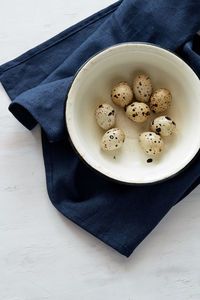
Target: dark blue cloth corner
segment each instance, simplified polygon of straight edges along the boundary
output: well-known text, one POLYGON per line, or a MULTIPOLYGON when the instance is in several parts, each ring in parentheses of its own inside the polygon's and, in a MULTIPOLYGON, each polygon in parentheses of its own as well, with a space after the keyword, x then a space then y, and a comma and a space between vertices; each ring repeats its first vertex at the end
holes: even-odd
POLYGON ((153 185, 143 186, 129 186, 110 181, 106 178, 96 173, 83 163, 77 155, 70 144, 65 124, 64 113, 68 88, 76 72, 85 61, 100 50, 117 43, 136 41, 151 42, 175 52, 183 58, 200 77, 200 38, 196 33, 200 28, 200 1, 192 0, 144 0, 142 6, 140 0, 126 0, 117 2, 66 30, 17 58, 5 64, 0 67, 0 80, 12 101, 9 107, 14 116, 26 127, 31 130, 38 122, 42 127, 42 140, 48 192, 53 205, 65 216, 124 255, 129 256, 137 246, 152 230, 172 207, 196 187, 200 181, 200 156, 198 155, 189 166, 180 174, 165 182, 153 185))

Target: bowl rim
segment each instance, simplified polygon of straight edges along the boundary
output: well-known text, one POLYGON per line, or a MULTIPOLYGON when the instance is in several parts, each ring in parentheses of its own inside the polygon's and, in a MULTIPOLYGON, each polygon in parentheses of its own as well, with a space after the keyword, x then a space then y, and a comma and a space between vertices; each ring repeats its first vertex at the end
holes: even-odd
POLYGON ((89 163, 83 156, 79 151, 77 147, 74 144, 72 138, 72 134, 71 136, 67 117, 67 112, 69 108, 68 96, 74 82, 76 78, 80 72, 85 66, 88 63, 97 56, 102 53, 111 49, 116 48, 122 46, 122 47, 128 45, 136 45, 140 46, 144 45, 149 46, 163 50, 173 55, 177 58, 183 63, 190 69, 198 81, 199 79, 195 72, 181 57, 171 50, 168 49, 153 43, 147 42, 121 42, 123 43, 118 43, 107 47, 97 52, 93 55, 88 58, 77 70, 74 75, 71 81, 67 90, 66 96, 65 107, 64 112, 65 110, 65 121, 66 127, 68 134, 68 139, 71 145, 75 152, 79 157, 84 164, 96 173, 102 177, 107 179, 112 182, 118 183, 123 185, 134 186, 147 186, 154 185, 165 182, 175 177, 180 174, 188 168, 189 168, 200 153, 200 144, 196 153, 186 165, 176 172, 164 178, 150 182, 135 182, 125 181, 118 179, 112 177, 102 172, 97 168, 96 168, 89 163))

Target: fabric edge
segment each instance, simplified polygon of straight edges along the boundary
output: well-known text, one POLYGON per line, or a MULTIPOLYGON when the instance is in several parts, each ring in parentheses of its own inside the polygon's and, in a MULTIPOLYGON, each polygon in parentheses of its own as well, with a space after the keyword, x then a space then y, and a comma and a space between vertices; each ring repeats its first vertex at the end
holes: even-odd
POLYGON ((32 130, 37 124, 37 122, 31 114, 25 107, 18 103, 12 102, 9 106, 8 108, 9 110, 18 121, 25 127, 29 130, 32 130))
POLYGON ((59 207, 55 205, 54 199, 53 184, 51 158, 51 149, 47 152, 46 149, 45 142, 46 136, 43 130, 41 132, 44 157, 44 164, 46 172, 46 185, 49 198, 52 204, 61 214, 74 223, 78 226, 86 231, 96 238, 100 240, 106 244, 107 245, 114 249, 121 254, 128 258, 131 255, 135 248, 134 249, 130 249, 127 247, 116 242, 112 243, 104 237, 102 236, 96 235, 93 232, 89 231, 81 220, 77 218, 69 218, 66 214, 65 216, 59 208, 59 207))

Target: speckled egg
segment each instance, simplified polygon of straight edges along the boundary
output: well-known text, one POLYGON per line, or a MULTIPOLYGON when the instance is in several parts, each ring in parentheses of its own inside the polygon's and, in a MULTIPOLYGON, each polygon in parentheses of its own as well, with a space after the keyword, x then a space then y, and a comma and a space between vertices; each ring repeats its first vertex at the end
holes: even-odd
POLYGON ((148 105, 144 103, 140 102, 133 102, 133 103, 129 105, 126 109, 126 114, 130 120, 140 123, 145 121, 149 118, 150 114, 150 109, 148 105))
POLYGON ((163 112, 164 111, 168 109, 171 104, 172 100, 172 96, 169 90, 168 90, 164 88, 160 88, 156 90, 155 90, 152 95, 150 99, 150 109, 155 113, 163 112))
POLYGON ((158 155, 162 151, 164 147, 164 143, 160 136, 153 132, 143 132, 143 133, 139 135, 139 142, 142 148, 147 155, 152 156, 158 155))
POLYGON ((166 116, 161 116, 152 121, 151 126, 152 131, 154 131, 156 133, 161 135, 162 136, 169 136, 173 134, 176 130, 176 124, 170 117, 166 116))
POLYGON ((139 74, 141 75, 136 76, 133 81, 133 89, 135 97, 137 101, 146 102, 148 102, 152 93, 152 85, 150 77, 144 74, 139 74))
POLYGON ((115 119, 116 115, 114 108, 110 105, 106 103, 105 103, 98 105, 98 107, 96 109, 95 115, 97 123, 102 129, 107 130, 113 127, 114 127, 115 123, 115 119))
POLYGON ((133 92, 131 88, 128 84, 129 83, 123 82, 121 82, 115 86, 112 90, 111 95, 112 101, 117 105, 121 107, 124 107, 131 103, 133 98, 133 92))
POLYGON ((101 149, 107 151, 117 150, 117 149, 121 148, 125 140, 125 135, 123 131, 121 129, 117 128, 113 128, 109 130, 103 135, 101 142, 101 149))

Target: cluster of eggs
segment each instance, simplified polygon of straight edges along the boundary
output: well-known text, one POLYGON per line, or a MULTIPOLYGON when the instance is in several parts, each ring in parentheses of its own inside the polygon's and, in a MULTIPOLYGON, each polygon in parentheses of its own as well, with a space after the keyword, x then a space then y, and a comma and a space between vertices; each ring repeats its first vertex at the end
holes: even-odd
MULTIPOLYGON (((123 108, 128 118, 133 121, 139 123, 145 122, 149 119, 151 111, 154 113, 161 113, 168 109, 172 101, 172 96, 169 90, 161 87, 153 92, 152 85, 150 77, 144 74, 140 74, 133 79, 133 90, 127 82, 121 82, 112 89, 111 98, 114 104, 123 108)), ((107 130, 103 136, 101 142, 101 146, 102 150, 110 151, 121 148, 125 140, 125 134, 120 128, 113 128, 115 125, 116 113, 114 108, 110 104, 104 103, 98 106, 96 110, 96 119, 99 126, 105 130, 107 130)), ((167 116, 161 116, 154 119, 151 123, 151 131, 141 133, 139 136, 139 142, 142 148, 147 155, 154 156, 160 153, 164 147, 164 143, 161 137, 172 135, 176 129, 176 123, 167 116)))
POLYGON ((96 119, 98 124, 102 129, 107 130, 105 134, 103 136, 101 142, 101 146, 102 150, 112 151, 113 150, 119 149, 123 144, 125 140, 125 135, 123 131, 121 129, 117 128, 113 128, 115 124, 116 114, 114 108, 110 105, 106 103, 103 103, 98 106, 96 110, 96 119))

